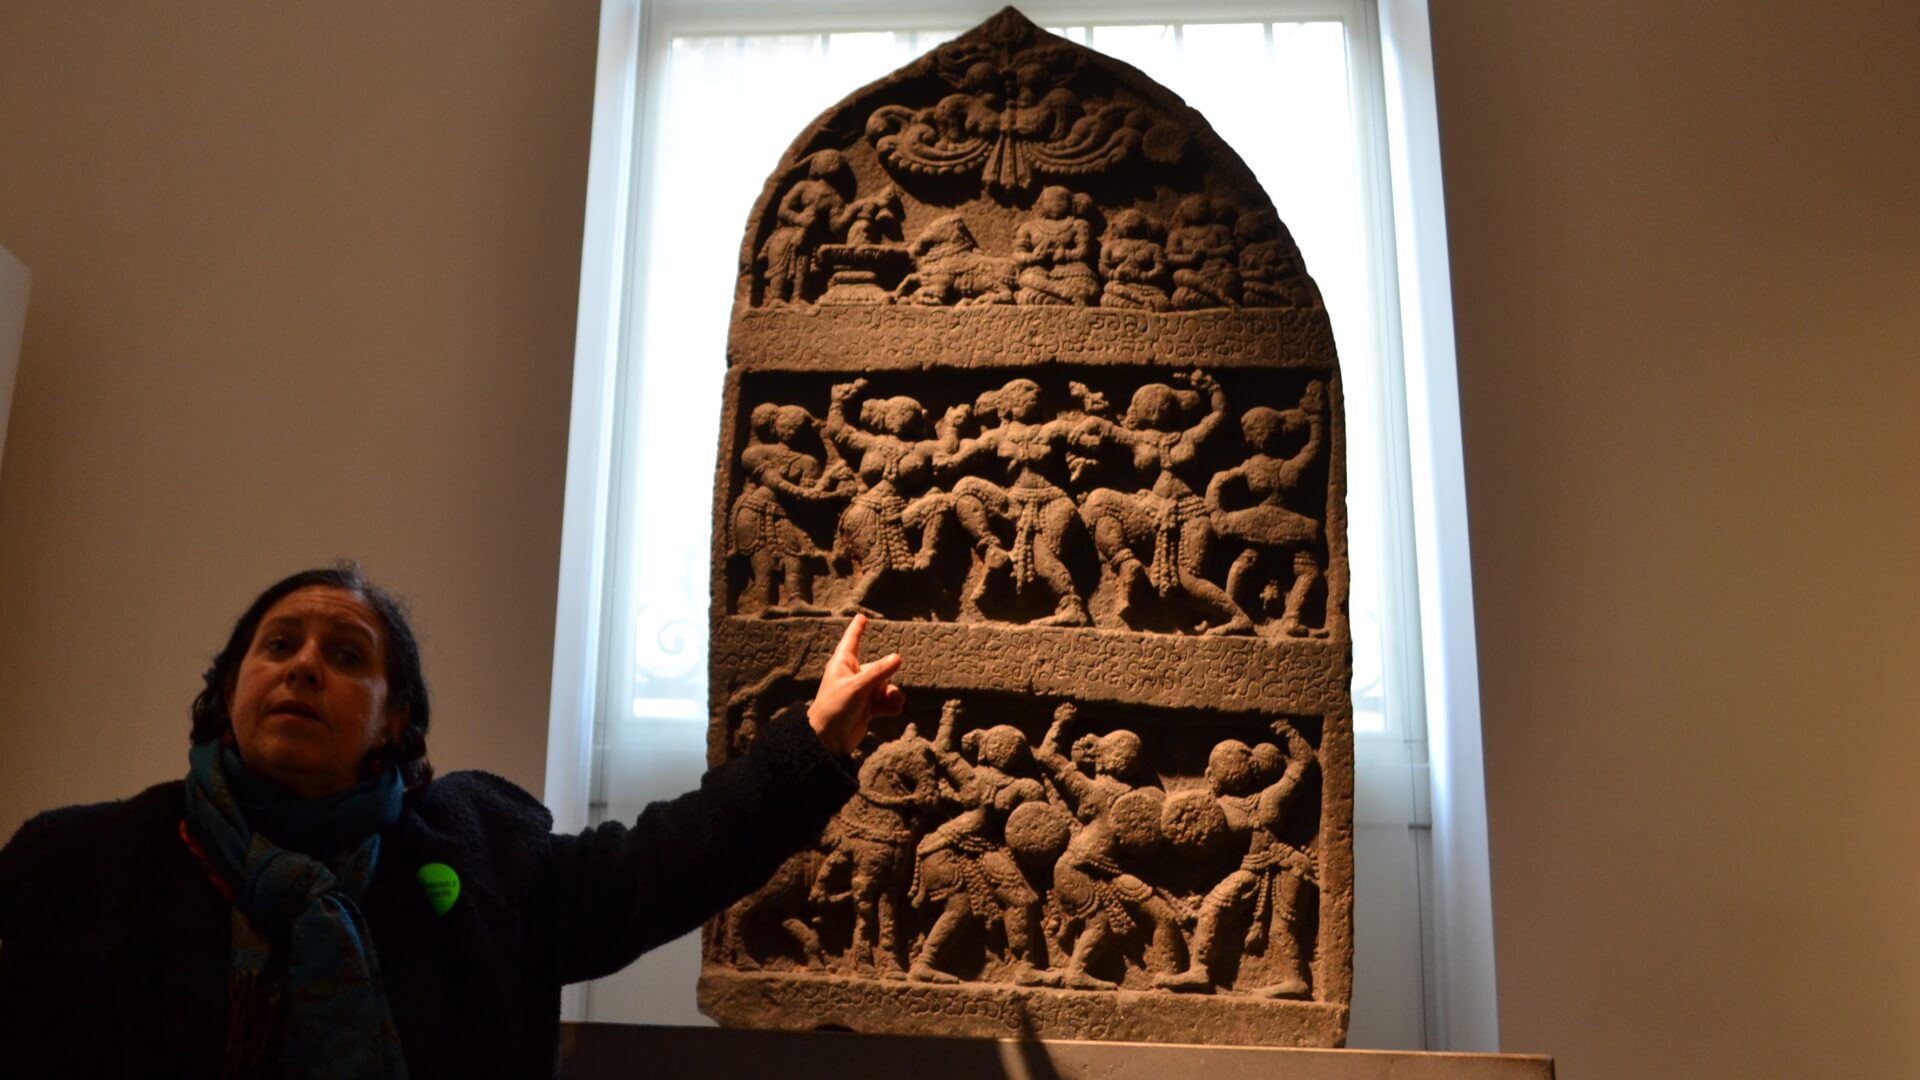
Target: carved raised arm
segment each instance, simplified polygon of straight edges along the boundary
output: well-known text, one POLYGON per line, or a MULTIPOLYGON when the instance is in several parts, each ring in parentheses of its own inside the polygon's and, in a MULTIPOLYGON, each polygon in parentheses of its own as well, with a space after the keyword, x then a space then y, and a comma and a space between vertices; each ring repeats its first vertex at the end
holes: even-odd
POLYGON ((1313 749, 1302 736, 1284 721, 1275 721, 1274 730, 1288 745, 1287 764, 1281 776, 1261 792, 1258 804, 1258 816, 1262 826, 1270 828, 1277 827, 1284 818, 1287 803, 1308 770, 1316 762, 1313 749))
POLYGON ((1197 369, 1189 376, 1190 385, 1196 390, 1208 395, 1210 404, 1209 412, 1184 434, 1184 439, 1190 447, 1196 448, 1208 439, 1224 420, 1227 409, 1227 400, 1223 388, 1207 372, 1197 369))
POLYGON ((865 451, 874 440, 875 436, 853 425, 848 419, 845 412, 846 404, 864 390, 868 384, 866 378, 858 378, 850 382, 837 384, 831 388, 829 406, 825 424, 825 430, 830 439, 858 451, 865 451))
POLYGON ((1053 719, 1036 753, 1057 757, 1063 757, 1059 745, 1059 741, 1065 727, 1077 717, 1077 706, 1069 702, 1060 705, 1056 708, 1053 719))
POLYGON ((957 753, 959 746, 956 728, 963 711, 963 704, 960 699, 947 699, 943 705, 941 718, 933 743, 936 750, 942 753, 957 753))
POLYGON ((1055 711, 1054 719, 1040 745, 1034 752, 1035 759, 1055 777, 1058 786, 1074 807, 1079 807, 1092 787, 1092 782, 1067 755, 1062 752, 1059 744, 1063 729, 1077 718, 1077 707, 1070 703, 1063 703, 1055 711))
POLYGON ((1297 412, 1304 417, 1309 429, 1308 439, 1301 449, 1286 461, 1281 471, 1281 486, 1290 489, 1298 483, 1300 476, 1320 454, 1324 445, 1326 425, 1325 383, 1316 380, 1308 384, 1297 412))
POLYGON ((963 793, 972 789, 975 779, 975 769, 959 751, 960 743, 956 733, 957 724, 963 712, 962 702, 958 699, 949 699, 943 706, 941 720, 933 742, 936 755, 951 779, 955 788, 963 793))

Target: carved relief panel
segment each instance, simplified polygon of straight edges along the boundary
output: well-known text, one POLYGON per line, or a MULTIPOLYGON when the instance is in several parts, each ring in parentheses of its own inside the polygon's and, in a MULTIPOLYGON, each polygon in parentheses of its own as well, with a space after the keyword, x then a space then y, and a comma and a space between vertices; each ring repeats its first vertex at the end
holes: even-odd
POLYGON ((762 716, 807 697, 847 615, 870 615, 869 647, 908 656, 909 714, 874 730, 859 755, 860 792, 812 847, 707 929, 701 1007, 726 1025, 1332 1046, 1344 1038, 1351 971, 1352 741, 1340 377, 1325 312, 1292 239, 1247 169, 1193 111, 1130 67, 1044 33, 1010 9, 832 108, 796 140, 765 188, 743 242, 716 482, 710 752, 719 761, 748 746, 762 716))

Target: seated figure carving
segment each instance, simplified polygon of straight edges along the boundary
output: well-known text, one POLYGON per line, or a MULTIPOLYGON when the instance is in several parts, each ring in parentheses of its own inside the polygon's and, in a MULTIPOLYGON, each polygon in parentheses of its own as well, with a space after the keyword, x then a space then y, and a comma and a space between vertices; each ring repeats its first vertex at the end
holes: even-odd
POLYGON ((1305 636, 1313 632, 1301 616, 1308 599, 1324 578, 1315 550, 1322 537, 1322 521, 1289 505, 1301 497, 1304 476, 1326 450, 1326 384, 1316 379, 1308 384, 1297 408, 1282 411, 1263 406, 1252 408, 1242 416, 1242 432, 1250 456, 1242 463, 1213 476, 1204 499, 1218 533, 1248 545, 1235 559, 1226 578, 1226 592, 1249 611, 1263 611, 1268 592, 1277 593, 1280 587, 1272 563, 1286 558, 1291 561, 1292 581, 1285 593, 1280 627, 1287 636, 1305 636), (1248 604, 1249 583, 1264 574, 1267 587, 1248 604), (1304 438, 1291 454, 1283 453, 1287 440, 1304 438))
POLYGON ((1183 198, 1175 208, 1174 225, 1168 233, 1167 256, 1172 266, 1175 289, 1171 300, 1176 311, 1239 306, 1241 283, 1231 222, 1235 216, 1231 205, 1198 193, 1183 198))
POLYGON ((1106 282, 1099 301, 1103 306, 1165 311, 1172 305, 1166 289, 1168 267, 1165 248, 1155 237, 1153 223, 1140 210, 1124 209, 1112 215, 1103 239, 1099 263, 1106 282))
POLYGON ((1014 234, 1012 263, 1018 269, 1016 301, 1023 305, 1090 305, 1100 296, 1101 287, 1092 265, 1093 247, 1092 229, 1085 217, 1093 205, 1086 195, 1073 193, 1063 186, 1044 187, 1034 205, 1035 215, 1022 222, 1014 234))
POLYGON ((1239 217, 1233 228, 1233 237, 1240 250, 1238 262, 1243 304, 1247 306, 1288 307, 1312 307, 1314 300, 1301 267, 1292 235, 1272 209, 1262 208, 1239 217))

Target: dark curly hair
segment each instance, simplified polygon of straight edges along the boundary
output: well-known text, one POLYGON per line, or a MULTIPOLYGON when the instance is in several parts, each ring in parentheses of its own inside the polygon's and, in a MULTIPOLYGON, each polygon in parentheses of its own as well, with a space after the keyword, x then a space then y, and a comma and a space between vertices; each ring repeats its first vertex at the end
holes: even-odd
POLYGON ((283 598, 305 587, 329 587, 356 594, 382 620, 385 633, 385 667, 389 708, 407 708, 409 723, 396 739, 375 752, 380 759, 398 769, 406 787, 411 790, 429 782, 434 772, 426 756, 426 738, 430 717, 430 704, 417 642, 400 599, 367 579, 356 562, 342 562, 327 568, 306 570, 281 579, 259 594, 234 626, 226 645, 203 674, 204 686, 193 702, 191 740, 195 744, 223 737, 231 728, 227 699, 236 682, 239 668, 266 613, 283 598))

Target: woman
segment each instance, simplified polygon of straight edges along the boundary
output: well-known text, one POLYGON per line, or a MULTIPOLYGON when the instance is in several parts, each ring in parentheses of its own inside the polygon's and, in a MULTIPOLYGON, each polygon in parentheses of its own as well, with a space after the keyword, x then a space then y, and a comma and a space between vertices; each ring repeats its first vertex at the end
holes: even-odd
POLYGON ((575 836, 552 835, 550 814, 529 794, 493 775, 469 771, 435 779, 424 752, 430 709, 416 644, 400 605, 350 567, 298 573, 265 590, 239 620, 194 703, 189 774, 124 801, 52 811, 29 821, 0 853, 0 1070, 18 1076, 541 1076, 554 1071, 559 987, 613 972, 744 895, 817 832, 855 787, 844 760, 874 717, 899 711, 898 655, 861 665, 856 654, 864 620, 854 619, 826 668, 815 701, 768 720, 747 756, 709 771, 698 791, 648 808, 632 827, 609 823, 575 836))

